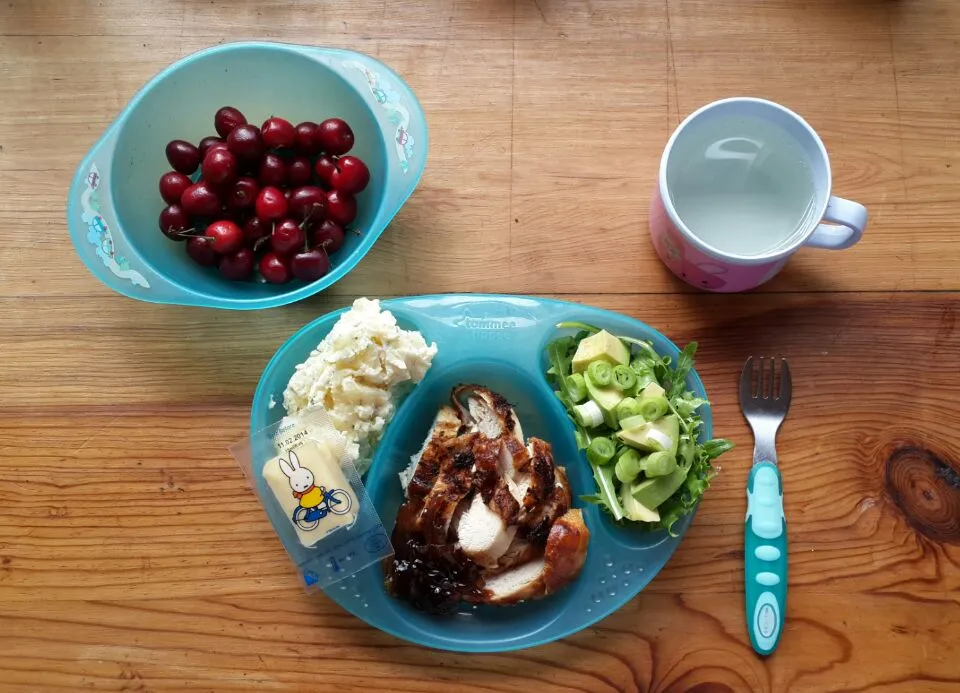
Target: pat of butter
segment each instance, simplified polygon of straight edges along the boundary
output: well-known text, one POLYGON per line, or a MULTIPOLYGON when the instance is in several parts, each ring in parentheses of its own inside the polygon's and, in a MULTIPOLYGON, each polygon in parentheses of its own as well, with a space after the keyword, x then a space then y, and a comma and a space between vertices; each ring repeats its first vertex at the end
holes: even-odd
POLYGON ((282 452, 264 465, 262 475, 271 491, 293 525, 302 545, 309 548, 334 531, 354 524, 359 512, 359 501, 342 469, 337 452, 341 447, 326 440, 300 437, 295 446, 282 452))

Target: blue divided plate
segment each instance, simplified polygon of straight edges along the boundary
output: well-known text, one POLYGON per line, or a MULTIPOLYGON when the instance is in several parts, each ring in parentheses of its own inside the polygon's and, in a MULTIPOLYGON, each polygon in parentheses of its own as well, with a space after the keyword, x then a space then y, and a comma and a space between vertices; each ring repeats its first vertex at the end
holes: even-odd
MULTIPOLYGON (((571 426, 544 376, 546 344, 559 334, 554 325, 560 321, 584 321, 617 333, 650 340, 659 353, 676 357, 679 349, 663 335, 641 322, 622 315, 573 303, 528 297, 466 294, 400 298, 381 302, 405 328, 419 330, 428 342, 437 342, 439 351, 426 377, 402 403, 382 439, 366 479, 366 487, 389 533, 404 496, 397 475, 421 446, 439 406, 449 401, 451 387, 461 383, 480 383, 502 394, 515 406, 525 433, 552 442, 557 463, 566 467, 575 499, 596 490, 589 466, 576 447, 571 426)), ((564 590, 541 600, 510 607, 462 606, 458 613, 444 616, 427 615, 386 594, 382 569, 378 563, 335 585, 326 593, 340 606, 380 630, 423 646, 463 652, 502 652, 539 645, 571 635, 609 615, 638 594, 662 568, 678 546, 692 516, 678 523, 678 537, 619 527, 595 506, 586 506, 584 515, 592 535, 586 562, 579 578, 564 590)), ((264 371, 255 394, 251 416, 252 432, 276 422, 284 414, 281 404, 269 409, 270 399, 282 403, 282 393, 297 364, 302 363, 333 326, 342 310, 323 316, 301 329, 280 348, 264 371)), ((699 396, 706 397, 702 381, 692 372, 686 385, 699 396)), ((704 437, 712 436, 709 407, 703 407, 704 437)))

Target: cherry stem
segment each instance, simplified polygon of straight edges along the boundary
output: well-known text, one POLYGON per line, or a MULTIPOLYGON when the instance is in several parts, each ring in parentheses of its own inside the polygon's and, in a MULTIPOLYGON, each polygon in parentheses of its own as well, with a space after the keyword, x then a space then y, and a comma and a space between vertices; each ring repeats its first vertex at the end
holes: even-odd
POLYGON ((304 219, 302 223, 301 228, 309 221, 313 214, 317 209, 320 205, 313 204, 304 219))

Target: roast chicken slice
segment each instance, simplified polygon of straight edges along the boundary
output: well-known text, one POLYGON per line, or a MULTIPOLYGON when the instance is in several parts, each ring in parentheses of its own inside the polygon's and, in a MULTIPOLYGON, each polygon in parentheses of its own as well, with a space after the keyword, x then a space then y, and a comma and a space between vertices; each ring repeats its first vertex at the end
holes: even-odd
POLYGON ((442 462, 442 457, 439 453, 438 447, 443 441, 456 437, 461 426, 461 422, 457 412, 453 407, 445 406, 439 409, 424 444, 416 454, 412 456, 410 464, 400 475, 401 484, 408 496, 425 496, 433 486, 439 473, 442 462))
POLYGON ((471 425, 477 430, 490 438, 497 438, 501 436, 511 436, 522 445, 524 441, 521 425, 513 408, 505 398, 487 388, 476 385, 460 385, 454 389, 452 396, 453 404, 458 410, 462 423, 466 425, 471 425))
POLYGON ((459 506, 473 490, 474 473, 477 457, 499 456, 499 448, 491 441, 476 433, 470 433, 451 439, 442 441, 439 446, 439 452, 443 459, 442 465, 435 484, 423 501, 423 507, 417 523, 427 543, 434 544, 443 544, 449 541, 451 527, 459 506))
POLYGON ((590 533, 583 521, 580 509, 573 509, 558 518, 550 530, 544 552, 541 556, 486 579, 477 601, 497 605, 507 605, 538 598, 557 592, 571 582, 579 573, 585 561, 590 533))
POLYGON ((479 565, 485 568, 496 567, 500 559, 510 547, 518 529, 516 525, 509 525, 501 515, 484 502, 481 494, 475 492, 469 505, 458 519, 456 526, 457 539, 462 551, 479 565))

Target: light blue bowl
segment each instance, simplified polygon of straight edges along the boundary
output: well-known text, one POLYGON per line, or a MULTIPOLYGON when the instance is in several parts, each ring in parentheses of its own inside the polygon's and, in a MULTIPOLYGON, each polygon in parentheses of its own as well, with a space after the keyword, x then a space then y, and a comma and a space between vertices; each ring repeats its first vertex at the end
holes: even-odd
MULTIPOLYGON (((387 530, 391 532, 403 495, 397 474, 408 465, 410 456, 419 450, 439 406, 448 402, 451 388, 460 383, 480 383, 504 395, 516 407, 525 435, 539 436, 553 443, 556 461, 566 467, 575 499, 596 489, 586 460, 576 448, 571 425, 543 375, 548 366, 544 348, 558 333, 554 325, 561 320, 581 321, 607 328, 613 332, 650 340, 659 353, 677 358, 678 348, 663 335, 641 322, 625 316, 578 304, 535 298, 485 295, 447 295, 393 299, 382 303, 404 327, 420 330, 428 342, 436 341, 439 351, 426 377, 402 403, 381 442, 365 481, 368 492, 387 530)), ((676 549, 693 516, 688 516, 678 524, 676 537, 618 526, 595 506, 587 506, 583 515, 592 535, 586 563, 578 579, 562 591, 545 599, 512 607, 464 607, 456 614, 431 617, 388 595, 384 589, 382 568, 378 563, 331 587, 327 594, 343 608, 377 628, 414 643, 441 649, 468 652, 500 652, 530 647, 563 638, 593 624, 627 603, 652 580, 676 549)), ((252 404, 251 431, 258 431, 283 416, 283 405, 269 406, 271 399, 281 404, 284 388, 295 369, 327 334, 343 310, 316 319, 292 336, 275 354, 260 379, 252 404)), ((699 396, 707 397, 699 375, 691 372, 686 385, 699 396)), ((712 420, 708 406, 700 410, 705 422, 704 437, 712 435, 712 420)), ((277 524, 289 521, 282 514, 271 519, 277 524)))
POLYGON ((68 200, 68 228, 80 258, 97 278, 119 293, 145 301, 237 309, 268 308, 297 301, 327 288, 356 266, 414 190, 422 175, 427 155, 427 130, 423 112, 414 94, 397 74, 373 58, 356 52, 278 43, 247 42, 228 44, 199 51, 166 68, 140 90, 84 158, 74 176, 68 200), (256 125, 275 113, 295 123, 307 120, 318 122, 335 115, 349 121, 357 139, 352 152, 364 159, 371 171, 371 183, 358 197, 359 213, 354 226, 362 235, 348 233, 344 246, 333 258, 332 272, 312 283, 293 282, 282 286, 225 280, 214 270, 199 267, 186 256, 182 244, 171 242, 158 229, 158 216, 164 205, 158 190, 158 178, 170 168, 163 149, 172 138, 195 142, 214 133, 213 114, 223 105, 236 106, 256 125))

